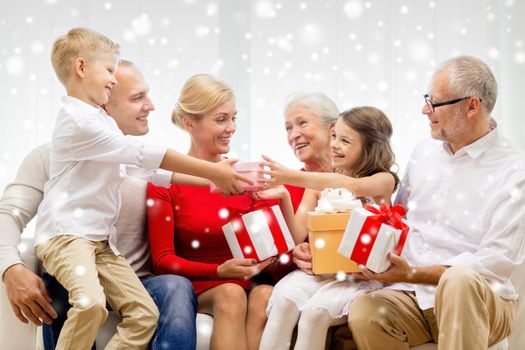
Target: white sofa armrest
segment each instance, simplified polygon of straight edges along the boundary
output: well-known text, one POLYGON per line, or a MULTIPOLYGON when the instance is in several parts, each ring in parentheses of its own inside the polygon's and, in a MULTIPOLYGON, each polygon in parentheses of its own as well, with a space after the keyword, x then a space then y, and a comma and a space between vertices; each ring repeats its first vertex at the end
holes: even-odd
MULTIPOLYGON (((0 349, 21 350, 36 349, 36 331, 37 327, 32 323, 26 324, 22 323, 15 315, 8 300, 3 282, 0 282, 0 349)), ((33 248, 33 238, 23 236, 20 247, 21 257, 25 265, 33 271, 36 271, 37 261, 33 248)))

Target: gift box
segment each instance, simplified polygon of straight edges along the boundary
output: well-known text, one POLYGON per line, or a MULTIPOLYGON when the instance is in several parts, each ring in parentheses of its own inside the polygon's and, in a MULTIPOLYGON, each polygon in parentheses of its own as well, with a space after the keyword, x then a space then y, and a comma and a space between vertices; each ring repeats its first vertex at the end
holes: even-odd
POLYGON ((266 207, 244 214, 234 216, 230 222, 222 227, 226 239, 234 258, 251 258, 260 261, 292 250, 295 246, 294 242, 278 204, 270 207, 266 207))
MULTIPOLYGON (((258 185, 257 179, 263 177, 259 172, 262 168, 260 167, 259 162, 237 162, 232 166, 235 171, 240 174, 252 180, 254 184, 250 185, 244 182, 238 181, 243 190, 249 192, 255 192, 259 190, 262 186, 258 185)), ((221 189, 212 182, 210 185, 210 193, 220 193, 221 189)))
POLYGON ((315 275, 326 274, 333 274, 341 271, 347 273, 360 271, 356 263, 337 253, 344 231, 351 214, 350 212, 334 213, 329 213, 307 212, 306 215, 309 241, 312 258, 312 270, 315 275))
POLYGON ((366 266, 370 270, 377 273, 386 271, 390 267, 390 262, 387 256, 390 251, 400 256, 409 232, 409 226, 401 219, 406 210, 401 206, 397 205, 391 208, 385 205, 379 207, 375 206, 366 206, 362 208, 354 210, 350 219, 347 224, 338 252, 343 256, 350 259, 358 264, 366 266))

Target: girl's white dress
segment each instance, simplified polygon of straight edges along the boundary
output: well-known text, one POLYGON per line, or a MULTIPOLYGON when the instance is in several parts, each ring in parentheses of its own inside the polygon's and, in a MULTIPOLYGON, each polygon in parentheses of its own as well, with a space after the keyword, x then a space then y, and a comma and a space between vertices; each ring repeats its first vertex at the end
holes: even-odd
POLYGON ((340 281, 333 277, 314 276, 306 273, 301 270, 295 270, 283 278, 275 285, 266 310, 268 316, 273 305, 278 299, 283 297, 288 299, 296 304, 299 311, 303 311, 307 308, 316 308, 326 310, 333 319, 336 319, 348 315, 349 304, 358 297, 366 293, 382 288, 382 284, 376 281, 354 281, 350 278, 340 281))
MULTIPOLYGON (((347 275, 345 279, 340 281, 333 276, 316 276, 310 275, 299 269, 288 274, 275 285, 266 310, 268 316, 272 307, 277 300, 284 297, 295 303, 300 312, 308 308, 325 309, 334 320, 344 316, 348 315, 351 302, 363 294, 382 288, 382 284, 376 281, 354 281, 350 275, 347 275)), ((341 205, 346 205, 346 209, 355 209, 355 199, 351 193, 344 189, 326 189, 321 192, 321 197, 318 203, 318 207, 336 208, 341 208, 341 205)), ((369 204, 375 203, 371 197, 357 199, 359 208, 362 202, 369 204)))

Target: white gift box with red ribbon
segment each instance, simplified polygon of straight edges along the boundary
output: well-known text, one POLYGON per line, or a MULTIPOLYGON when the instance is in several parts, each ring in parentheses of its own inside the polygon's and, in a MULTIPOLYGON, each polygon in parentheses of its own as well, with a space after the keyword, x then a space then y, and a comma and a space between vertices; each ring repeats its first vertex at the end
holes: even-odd
POLYGON ((366 206, 353 211, 342 238, 338 251, 342 255, 350 259, 374 272, 378 273, 386 271, 390 265, 390 261, 387 255, 392 252, 400 256, 409 232, 409 226, 403 221, 401 217, 406 212, 402 206, 395 206, 391 208, 384 206, 380 208, 376 206, 366 206))
POLYGON ((242 215, 237 215, 227 224, 222 227, 226 239, 234 258, 250 258, 261 261, 274 256, 285 253, 293 249, 295 245, 279 206, 275 206, 262 208, 242 215))

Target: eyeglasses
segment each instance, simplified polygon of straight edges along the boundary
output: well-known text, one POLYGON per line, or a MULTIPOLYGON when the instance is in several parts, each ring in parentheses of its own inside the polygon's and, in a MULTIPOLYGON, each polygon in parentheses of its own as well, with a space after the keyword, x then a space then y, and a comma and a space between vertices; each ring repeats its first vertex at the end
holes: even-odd
MULTIPOLYGON (((429 100, 429 96, 428 94, 424 94, 423 96, 426 104, 433 113, 435 110, 435 108, 446 105, 450 105, 455 104, 461 101, 471 98, 473 96, 462 97, 464 98, 459 98, 441 102, 434 103, 429 100)), ((481 98, 480 101, 481 103, 481 98)))

